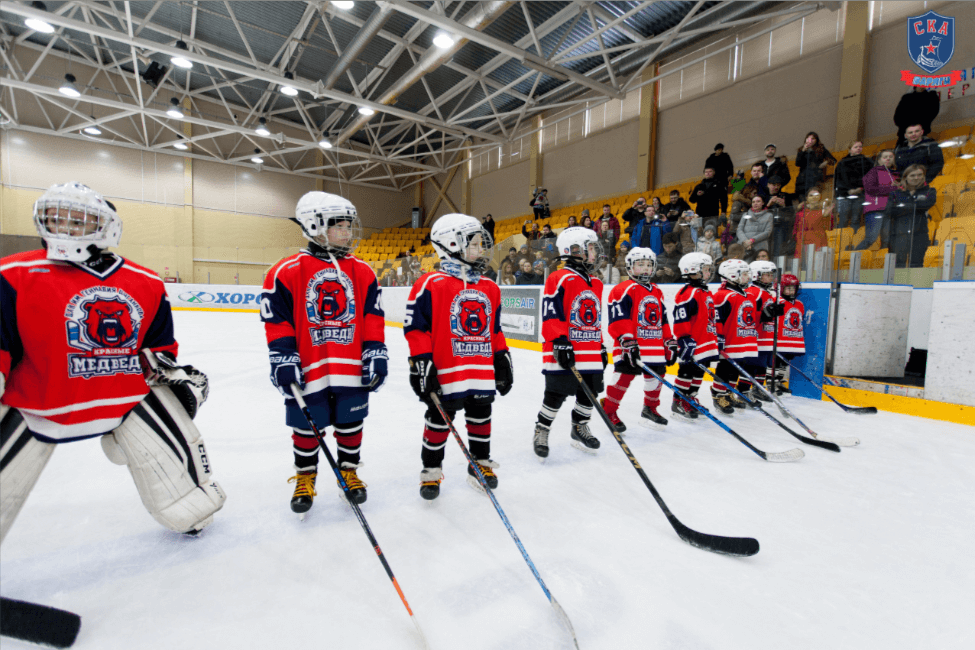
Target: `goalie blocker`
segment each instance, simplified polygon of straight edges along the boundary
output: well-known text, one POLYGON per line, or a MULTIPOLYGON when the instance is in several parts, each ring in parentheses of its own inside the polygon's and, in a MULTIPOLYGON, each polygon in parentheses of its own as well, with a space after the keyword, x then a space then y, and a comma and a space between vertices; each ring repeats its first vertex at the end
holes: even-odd
MULTIPOLYGON (((175 532, 194 533, 209 525, 226 500, 223 490, 213 478, 209 460, 202 438, 192 419, 208 392, 206 376, 189 366, 176 366, 171 360, 143 350, 142 358, 150 391, 115 430, 101 437, 103 451, 113 463, 127 466, 147 510, 160 524, 175 532)), ((5 536, 56 446, 33 437, 19 411, 3 406, 0 416, 0 542, 5 536)))

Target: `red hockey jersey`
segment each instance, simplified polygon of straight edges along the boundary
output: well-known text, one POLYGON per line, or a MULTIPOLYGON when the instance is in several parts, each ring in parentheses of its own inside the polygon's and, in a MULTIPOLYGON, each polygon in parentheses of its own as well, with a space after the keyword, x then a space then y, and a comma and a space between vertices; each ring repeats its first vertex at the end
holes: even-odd
POLYGON ((668 319, 662 291, 654 284, 649 288, 632 280, 628 280, 612 288, 608 298, 609 308, 609 334, 614 339, 613 356, 618 359, 623 352, 619 342, 621 336, 629 335, 638 341, 642 361, 647 364, 666 364, 664 342, 672 338, 671 328, 668 319))
POLYGON ((768 352, 772 351, 773 347, 774 325, 772 321, 763 320, 762 313, 764 306, 774 301, 774 297, 772 293, 765 289, 754 284, 747 288, 747 294, 751 297, 755 305, 756 315, 759 321, 758 340, 758 350, 761 352, 768 352))
POLYGON ((2 314, 0 341, 0 370, 6 378, 6 388, 0 402, 20 410, 30 430, 47 442, 63 442, 100 435, 115 429, 149 391, 138 357, 142 348, 177 353, 170 307, 162 280, 154 272, 113 254, 104 255, 100 272, 86 265, 48 260, 43 249, 13 255, 0 260, 0 307, 2 314))
POLYGON ((745 291, 731 287, 724 282, 714 295, 717 333, 725 338, 724 351, 729 358, 742 359, 756 357, 758 353, 758 321, 753 300, 745 291))
POLYGON ((805 309, 801 300, 790 301, 780 297, 780 302, 784 308, 784 314, 777 319, 779 329, 778 334, 778 350, 785 353, 800 354, 805 354, 804 335, 804 328, 805 309))
POLYGON ((507 350, 507 343, 501 328, 501 292, 497 284, 482 275, 477 282, 467 282, 442 272, 432 272, 421 276, 413 285, 408 298, 404 323, 404 331, 412 356, 426 355, 433 360, 443 393, 443 400, 455 400, 476 395, 493 395, 496 391, 493 360, 496 352, 507 350))
POLYGON ((265 278, 261 300, 261 318, 264 323, 269 348, 285 352, 297 350, 300 356, 305 386, 302 395, 320 398, 327 388, 337 392, 362 390, 362 351, 364 342, 384 342, 385 323, 381 300, 381 292, 374 271, 369 265, 353 256, 347 256, 337 260, 337 265, 304 251, 281 260, 270 269, 265 278))
POLYGON ((675 300, 673 334, 675 338, 690 336, 697 344, 694 354, 694 361, 700 361, 707 359, 712 359, 718 356, 715 320, 715 308, 712 294, 707 289, 687 284, 679 290, 675 300))
POLYGON ((572 345, 577 369, 582 374, 603 373, 602 355, 601 300, 603 289, 602 281, 594 277, 589 281, 580 273, 567 267, 549 275, 545 285, 542 303, 543 374, 570 374, 570 371, 562 369, 555 361, 553 353, 553 340, 565 334, 572 345))

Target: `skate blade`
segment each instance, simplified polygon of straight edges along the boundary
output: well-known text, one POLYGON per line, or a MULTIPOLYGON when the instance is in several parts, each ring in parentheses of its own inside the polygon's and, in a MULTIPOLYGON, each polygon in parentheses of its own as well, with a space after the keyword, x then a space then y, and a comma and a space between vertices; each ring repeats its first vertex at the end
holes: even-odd
POLYGON ((307 513, 300 513, 297 515, 299 521, 302 522, 305 520, 307 513))
POLYGON ((672 416, 683 422, 691 424, 696 424, 700 421, 700 417, 698 418, 691 418, 681 414, 672 411, 672 416))
POLYGON ((643 428, 654 430, 662 431, 666 430, 667 426, 662 424, 658 424, 651 421, 647 420, 641 418, 637 424, 643 428))
POLYGON ((571 440, 571 446, 590 455, 596 456, 599 450, 596 449, 592 449, 586 446, 580 442, 575 440, 571 440))
POLYGON ((486 495, 486 492, 484 488, 476 477, 468 475, 467 478, 467 482, 471 487, 482 495, 486 495))
POLYGON ((538 456, 536 453, 536 458, 540 465, 541 464, 545 464, 547 460, 547 456, 543 457, 544 456, 538 456))

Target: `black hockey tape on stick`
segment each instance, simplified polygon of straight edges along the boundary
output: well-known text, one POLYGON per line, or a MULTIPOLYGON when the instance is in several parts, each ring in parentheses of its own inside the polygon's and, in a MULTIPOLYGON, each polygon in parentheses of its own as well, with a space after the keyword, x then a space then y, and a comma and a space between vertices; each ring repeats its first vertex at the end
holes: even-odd
POLYGON ((1 597, 0 602, 0 635, 33 643, 61 648, 71 647, 77 638, 81 624, 81 617, 71 612, 47 606, 1 597))

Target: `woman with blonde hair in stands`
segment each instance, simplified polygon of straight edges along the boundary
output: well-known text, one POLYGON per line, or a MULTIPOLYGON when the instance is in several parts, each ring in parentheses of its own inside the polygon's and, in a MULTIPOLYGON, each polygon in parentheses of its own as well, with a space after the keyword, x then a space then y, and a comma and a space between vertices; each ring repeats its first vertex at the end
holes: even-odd
POLYGON ((896 189, 899 177, 898 173, 894 170, 895 158, 893 149, 884 149, 877 154, 875 166, 864 175, 863 179, 864 195, 863 206, 865 229, 865 238, 854 250, 865 250, 871 247, 882 233, 884 222, 884 213, 888 200, 889 195, 896 189))
POLYGON ((502 262, 498 276, 498 284, 504 286, 513 286, 517 283, 512 270, 512 263, 507 258, 502 262))
POLYGON ((810 244, 815 244, 817 248, 827 246, 828 240, 826 232, 831 228, 832 203, 822 198, 822 190, 821 186, 815 186, 808 191, 801 209, 796 213, 793 233, 793 237, 796 242, 796 251, 794 257, 801 257, 806 246, 810 244))
POLYGON ((923 266, 925 253, 930 243, 928 228, 930 217, 927 211, 935 205, 937 194, 935 189, 927 185, 926 180, 927 169, 924 165, 914 164, 903 170, 899 186, 889 195, 884 215, 884 229, 889 250, 897 255, 896 264, 898 268, 923 266))

